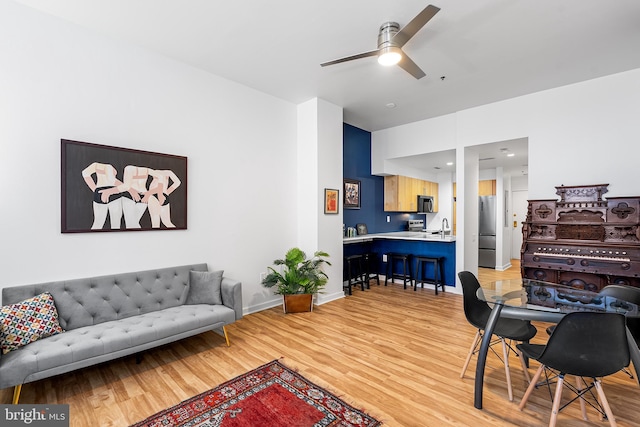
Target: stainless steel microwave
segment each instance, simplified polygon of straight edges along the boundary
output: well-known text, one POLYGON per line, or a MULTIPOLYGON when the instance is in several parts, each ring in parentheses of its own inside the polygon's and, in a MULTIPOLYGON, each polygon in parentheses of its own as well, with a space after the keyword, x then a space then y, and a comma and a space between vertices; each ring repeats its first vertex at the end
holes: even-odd
POLYGON ((434 199, 432 196, 418 195, 417 198, 417 213, 434 213, 434 199))

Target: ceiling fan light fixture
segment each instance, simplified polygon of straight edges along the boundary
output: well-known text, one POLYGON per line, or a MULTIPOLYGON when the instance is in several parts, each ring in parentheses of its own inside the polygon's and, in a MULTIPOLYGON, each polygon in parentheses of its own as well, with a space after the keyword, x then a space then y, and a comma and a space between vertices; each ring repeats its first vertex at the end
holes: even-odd
POLYGON ((382 24, 379 29, 378 38, 377 49, 327 62, 321 63, 322 67, 341 63, 362 58, 377 56, 379 64, 387 66, 397 65, 416 79, 421 79, 426 75, 422 69, 407 55, 402 51, 402 47, 441 9, 433 5, 429 5, 401 29, 397 22, 389 21, 382 24))
POLYGON ((384 66, 389 66, 396 65, 402 58, 402 53, 401 49, 393 46, 388 46, 380 49, 380 53, 378 57, 378 63, 384 66))

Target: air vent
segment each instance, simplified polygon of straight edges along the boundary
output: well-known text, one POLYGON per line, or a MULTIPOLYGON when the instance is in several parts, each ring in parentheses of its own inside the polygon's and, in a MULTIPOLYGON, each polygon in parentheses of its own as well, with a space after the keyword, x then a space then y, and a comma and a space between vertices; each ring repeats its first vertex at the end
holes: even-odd
POLYGON ((489 157, 487 158, 482 158, 478 160, 481 161, 495 160, 495 157, 489 157))

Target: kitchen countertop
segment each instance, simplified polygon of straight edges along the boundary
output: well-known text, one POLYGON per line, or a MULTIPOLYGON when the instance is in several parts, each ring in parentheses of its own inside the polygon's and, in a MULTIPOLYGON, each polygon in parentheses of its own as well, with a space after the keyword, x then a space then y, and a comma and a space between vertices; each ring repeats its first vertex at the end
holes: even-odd
POLYGON ((387 239, 410 240, 436 242, 443 242, 448 243, 456 241, 456 237, 451 235, 446 235, 443 237, 439 234, 435 234, 423 232, 405 231, 401 231, 397 232, 376 233, 343 238, 343 244, 356 243, 377 239, 387 239))

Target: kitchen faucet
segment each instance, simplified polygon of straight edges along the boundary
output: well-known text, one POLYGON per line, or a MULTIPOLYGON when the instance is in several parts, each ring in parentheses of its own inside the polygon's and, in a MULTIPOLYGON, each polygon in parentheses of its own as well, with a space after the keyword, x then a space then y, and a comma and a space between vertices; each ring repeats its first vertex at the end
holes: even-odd
POLYGON ((446 223, 446 228, 449 228, 449 223, 447 218, 445 216, 442 221, 441 231, 441 235, 443 239, 445 235, 445 225, 446 223))

